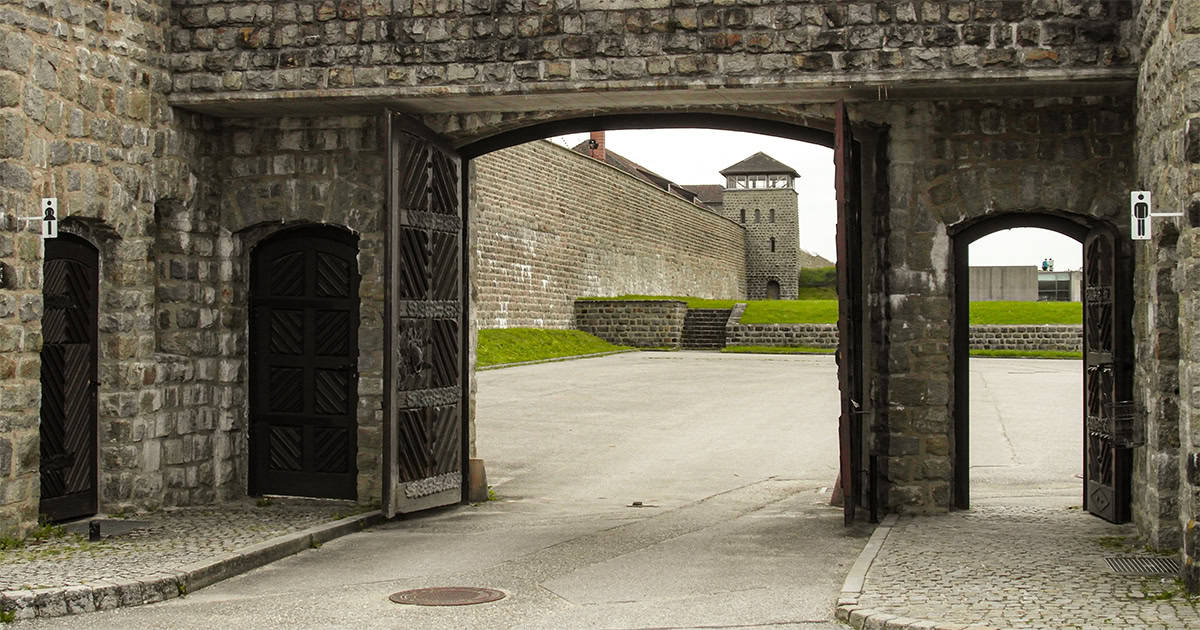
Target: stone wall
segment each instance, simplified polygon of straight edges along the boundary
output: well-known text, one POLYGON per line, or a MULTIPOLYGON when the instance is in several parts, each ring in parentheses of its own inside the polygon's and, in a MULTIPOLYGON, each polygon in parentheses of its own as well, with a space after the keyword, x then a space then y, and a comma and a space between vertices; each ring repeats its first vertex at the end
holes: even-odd
POLYGON ((722 210, 726 217, 740 222, 745 212, 747 276, 746 297, 750 299, 766 299, 768 282, 773 280, 779 284, 781 299, 795 299, 798 294, 798 264, 799 240, 797 192, 790 189, 729 190, 724 193, 722 210), (771 248, 772 237, 775 242, 774 252, 771 248))
MULTIPOLYGON (((166 64, 169 4, 165 2, 119 1, 103 5, 75 0, 8 4, 0 8, 0 260, 13 274, 0 296, 0 533, 22 532, 36 521, 39 496, 39 449, 41 273, 42 249, 36 226, 15 218, 32 215, 40 197, 58 197, 62 231, 88 238, 100 251, 99 389, 100 503, 111 509, 136 501, 151 506, 160 504, 164 484, 156 418, 168 398, 181 404, 194 404, 178 386, 184 377, 172 362, 161 365, 156 358, 154 213, 158 204, 190 205, 204 187, 198 172, 203 133, 212 121, 169 108, 165 101, 172 84, 166 64)), ((194 468, 182 472, 196 476, 202 472, 194 468)), ((181 451, 193 449, 195 444, 180 445, 181 451)))
POLYGON ((801 346, 821 348, 836 348, 838 344, 837 324, 735 324, 731 322, 726 327, 726 345, 733 346, 801 346))
POLYGON ((1200 332, 1195 327, 1200 318, 1200 182, 1200 78, 1195 71, 1200 40, 1200 6, 1191 1, 1147 0, 1139 3, 1137 18, 1140 45, 1146 57, 1139 75, 1137 161, 1138 188, 1152 191, 1156 212, 1185 212, 1183 219, 1153 219, 1153 240, 1134 244, 1136 257, 1134 330, 1137 359, 1135 376, 1138 410, 1146 425, 1147 446, 1134 451, 1135 516, 1141 535, 1159 548, 1183 547, 1184 575, 1194 590, 1200 588, 1200 485, 1188 481, 1186 462, 1189 455, 1200 453, 1200 332))
POLYGON ((596 160, 548 142, 532 142, 497 151, 472 160, 472 272, 476 298, 475 319, 481 328, 531 327, 568 328, 573 326, 573 299, 584 296, 673 295, 735 299, 745 297, 746 261, 744 230, 735 223, 596 160))
POLYGON ((306 0, 275 5, 248 1, 193 0, 173 7, 172 64, 177 102, 198 102, 206 94, 221 94, 224 99, 247 99, 266 94, 327 97, 339 93, 363 97, 395 95, 397 87, 415 95, 426 85, 451 94, 477 93, 483 85, 489 95, 587 91, 653 77, 658 87, 828 85, 854 84, 862 73, 881 81, 969 78, 984 70, 995 76, 1068 73, 1074 74, 1132 64, 1131 52, 1118 42, 1131 16, 1131 3, 1090 0, 964 0, 949 2, 877 0, 849 3, 831 0, 796 2, 754 0, 708 3, 671 1, 579 0, 521 2, 506 0, 348 0, 306 0))
MULTIPOLYGON (((1043 350, 1082 351, 1082 327, 1077 325, 1005 326, 996 325, 980 325, 970 327, 970 349, 993 349, 1034 351, 1043 350)), ((731 321, 726 328, 726 345, 763 346, 802 346, 822 348, 836 348, 838 343, 837 324, 736 324, 731 321)))
POLYGON ((646 348, 660 348, 679 349, 687 306, 685 302, 665 300, 653 301, 633 301, 579 300, 574 303, 576 328, 614 344, 646 348))
POLYGON ((1022 326, 1000 325, 972 325, 970 329, 970 348, 974 350, 978 349, 995 350, 1054 350, 1082 352, 1082 325, 1030 325, 1022 326))

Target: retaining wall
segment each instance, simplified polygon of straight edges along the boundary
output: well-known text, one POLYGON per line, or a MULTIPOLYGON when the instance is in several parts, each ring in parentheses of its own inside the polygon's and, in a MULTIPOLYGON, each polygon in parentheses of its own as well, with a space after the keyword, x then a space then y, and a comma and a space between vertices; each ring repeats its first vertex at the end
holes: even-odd
POLYGON ((687 309, 686 303, 681 301, 599 301, 581 300, 574 303, 576 328, 614 344, 650 348, 679 348, 687 309))
MULTIPOLYGON (((1082 351, 1082 327, 1078 325, 1036 325, 1020 326, 998 325, 977 325, 970 328, 970 349, 1044 350, 1082 351)), ((726 329, 726 344, 748 346, 805 346, 823 348, 835 348, 838 341, 837 324, 742 324, 732 317, 726 329)))

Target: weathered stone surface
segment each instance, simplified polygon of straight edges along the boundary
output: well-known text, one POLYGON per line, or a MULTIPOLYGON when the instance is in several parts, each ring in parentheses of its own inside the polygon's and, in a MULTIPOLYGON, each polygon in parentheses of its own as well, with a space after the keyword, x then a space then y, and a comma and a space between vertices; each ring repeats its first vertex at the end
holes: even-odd
POLYGON ((589 157, 548 142, 514 146, 472 161, 472 253, 474 318, 480 328, 528 326, 565 329, 573 325, 575 297, 630 294, 736 298, 745 297, 746 257, 744 229, 705 209, 589 157))
POLYGON ((681 343, 684 321, 687 311, 687 303, 679 301, 576 300, 574 304, 576 328, 617 345, 651 348, 678 349, 681 343))

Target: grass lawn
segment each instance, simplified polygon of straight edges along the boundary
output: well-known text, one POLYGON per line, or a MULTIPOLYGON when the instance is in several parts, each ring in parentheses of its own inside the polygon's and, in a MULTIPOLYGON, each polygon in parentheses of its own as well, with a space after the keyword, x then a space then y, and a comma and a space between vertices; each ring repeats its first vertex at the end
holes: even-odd
POLYGON ((582 300, 605 301, 634 300, 667 301, 673 300, 686 302, 689 309, 726 309, 731 308, 740 300, 719 300, 681 296, 658 296, 636 295, 622 295, 613 297, 583 297, 578 299, 582 300))
POLYGON ((741 323, 752 324, 801 323, 828 324, 836 323, 838 319, 838 300, 822 299, 811 299, 809 300, 758 300, 748 301, 746 310, 741 319, 741 323))
POLYGON ((484 329, 479 331, 477 367, 598 353, 627 349, 628 347, 614 345, 587 333, 576 330, 550 330, 526 328, 511 328, 507 329, 484 329))
POLYGON ((803 346, 785 346, 781 347, 773 346, 726 346, 720 351, 726 353, 778 354, 833 354, 836 350, 832 348, 823 348, 803 346))
POLYGON ((970 303, 970 324, 993 324, 1024 325, 1049 324, 1082 324, 1082 305, 1078 302, 990 301, 983 301, 970 303))

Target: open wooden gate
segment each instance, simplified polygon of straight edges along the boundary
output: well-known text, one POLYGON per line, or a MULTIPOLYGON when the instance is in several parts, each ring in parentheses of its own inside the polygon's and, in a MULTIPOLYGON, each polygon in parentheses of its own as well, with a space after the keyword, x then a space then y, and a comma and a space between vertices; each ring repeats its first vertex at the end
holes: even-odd
POLYGON ((1129 447, 1130 436, 1122 435, 1131 425, 1122 422, 1132 394, 1132 352, 1129 305, 1129 272, 1126 259, 1118 255, 1118 237, 1111 230, 1099 228, 1090 231, 1084 242, 1084 452, 1084 508, 1091 513, 1114 523, 1125 523, 1131 519, 1131 490, 1132 453, 1129 447))
POLYGON ((45 240, 41 367, 40 479, 41 489, 39 512, 56 521, 91 515, 97 511, 97 386, 98 251, 81 238, 61 233, 58 238, 45 240))
POLYGON ((863 418, 865 414, 863 368, 863 335, 864 315, 862 291, 862 156, 857 148, 844 102, 840 101, 835 106, 834 152, 837 211, 836 247, 837 255, 837 282, 839 305, 838 379, 841 396, 841 412, 839 421, 840 465, 839 481, 846 524, 853 521, 862 496, 865 479, 863 418))
POLYGON ((464 307, 461 283, 463 266, 461 244, 463 232, 462 160, 457 152, 420 124, 397 113, 388 114, 388 184, 386 243, 384 430, 385 512, 390 516, 463 501, 462 342, 464 307))

